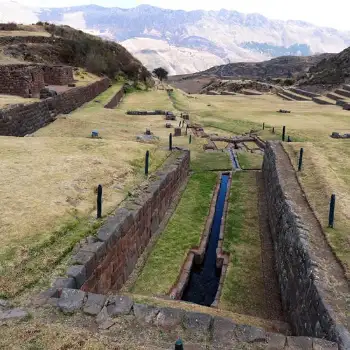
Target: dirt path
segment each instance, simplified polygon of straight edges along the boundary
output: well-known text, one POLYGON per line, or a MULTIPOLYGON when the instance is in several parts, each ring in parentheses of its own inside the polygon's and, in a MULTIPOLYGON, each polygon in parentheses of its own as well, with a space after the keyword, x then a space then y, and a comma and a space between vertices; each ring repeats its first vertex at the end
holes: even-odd
POLYGON ((289 158, 281 144, 277 144, 277 160, 288 198, 296 204, 295 208, 296 212, 300 217, 303 223, 308 226, 309 230, 310 255, 312 259, 316 264, 314 271, 316 278, 321 281, 323 286, 325 299, 335 312, 339 322, 340 322, 349 329, 349 321, 350 310, 349 303, 350 289, 342 268, 337 261, 326 241, 323 231, 319 223, 310 207, 302 190, 298 182, 296 175, 289 158))
POLYGON ((268 220, 268 217, 262 172, 260 171, 256 173, 256 177, 258 192, 258 208, 259 214, 260 234, 261 246, 262 268, 266 306, 267 317, 272 320, 277 320, 284 321, 285 319, 282 308, 279 285, 277 275, 275 268, 275 261, 273 243, 268 220))

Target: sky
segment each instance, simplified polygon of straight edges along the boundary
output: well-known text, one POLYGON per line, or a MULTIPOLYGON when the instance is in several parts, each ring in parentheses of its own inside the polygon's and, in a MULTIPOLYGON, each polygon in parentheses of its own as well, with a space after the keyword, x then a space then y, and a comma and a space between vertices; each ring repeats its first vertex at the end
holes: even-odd
POLYGON ((318 25, 331 27, 343 30, 350 30, 350 23, 349 18, 350 4, 350 0, 335 0, 331 1, 309 0, 242 0, 238 1, 232 0, 154 0, 58 0, 16 0, 28 6, 53 7, 66 7, 78 5, 93 4, 108 7, 118 7, 127 8, 136 6, 142 4, 149 4, 155 6, 172 9, 195 10, 195 9, 214 10, 218 10, 222 8, 239 11, 245 13, 259 13, 269 18, 285 20, 291 19, 307 21, 318 25))

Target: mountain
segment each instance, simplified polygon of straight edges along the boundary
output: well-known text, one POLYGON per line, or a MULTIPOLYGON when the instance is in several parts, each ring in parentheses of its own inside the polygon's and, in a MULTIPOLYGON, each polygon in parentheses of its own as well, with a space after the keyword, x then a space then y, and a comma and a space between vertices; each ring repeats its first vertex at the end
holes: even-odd
MULTIPOLYGON (((144 5, 129 9, 113 8, 106 8, 94 5, 63 8, 47 8, 35 9, 31 12, 40 20, 69 25, 93 34, 119 42, 144 63, 150 70, 160 65, 167 69, 171 75, 176 74, 184 74, 207 69, 213 66, 236 62, 256 62, 283 55, 291 55, 302 56, 328 52, 337 53, 350 45, 350 32, 344 32, 329 28, 318 27, 312 24, 300 21, 287 21, 271 20, 259 14, 243 14, 236 11, 221 10, 217 11, 194 11, 170 10, 144 5)), ((6 7, 0 9, 0 13, 6 11, 6 7)))

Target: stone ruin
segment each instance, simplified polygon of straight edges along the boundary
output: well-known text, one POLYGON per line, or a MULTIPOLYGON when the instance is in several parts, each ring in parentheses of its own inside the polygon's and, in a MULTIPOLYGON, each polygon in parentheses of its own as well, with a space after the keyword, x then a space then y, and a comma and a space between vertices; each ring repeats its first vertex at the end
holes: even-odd
POLYGON ((280 110, 276 112, 280 113, 291 113, 291 111, 280 109, 280 110))
POLYGON ((40 91, 47 85, 67 85, 74 81, 73 74, 73 68, 68 66, 48 66, 36 64, 13 64, 9 65, 0 65, 0 93, 19 96, 27 98, 40 96, 40 91))
POLYGON ((176 127, 175 129, 174 127, 174 136, 176 137, 181 136, 181 128, 180 127, 176 127))
POLYGON ((142 135, 138 135, 136 138, 136 139, 138 142, 147 143, 151 143, 155 142, 159 140, 159 138, 153 134, 149 128, 147 128, 145 132, 142 135))
POLYGON ((48 89, 50 88, 44 88, 40 90, 40 99, 44 99, 56 96, 57 94, 58 93, 54 90, 48 89))
POLYGON ((185 120, 189 120, 190 118, 189 119, 189 114, 185 114, 181 113, 181 118, 183 118, 185 120))
POLYGON ((345 134, 341 135, 340 133, 336 132, 332 132, 331 136, 329 137, 339 139, 345 139, 350 138, 350 134, 345 134))
POLYGON ((171 128, 172 126, 172 124, 170 123, 166 123, 165 127, 167 128, 171 128))
POLYGON ((164 118, 167 120, 176 120, 176 117, 173 112, 171 112, 167 111, 165 114, 166 117, 164 118))
POLYGON ((164 115, 168 112, 166 112, 162 110, 149 111, 135 110, 130 110, 125 114, 130 115, 164 115))

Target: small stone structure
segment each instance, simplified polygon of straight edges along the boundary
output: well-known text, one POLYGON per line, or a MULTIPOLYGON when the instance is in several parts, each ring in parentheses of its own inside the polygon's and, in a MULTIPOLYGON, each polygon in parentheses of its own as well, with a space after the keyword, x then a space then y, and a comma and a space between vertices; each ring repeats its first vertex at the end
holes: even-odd
POLYGON ((189 114, 182 114, 181 112, 181 117, 185 120, 189 120, 190 118, 189 119, 189 114))
POLYGON ((276 112, 283 113, 291 113, 291 111, 281 109, 278 111, 276 112))
POLYGON ((168 128, 172 128, 172 124, 170 123, 166 123, 165 127, 168 128))
POLYGON ((174 129, 174 137, 182 136, 181 135, 181 128, 179 127, 175 128, 174 129))
POLYGON ((138 259, 147 245, 150 239, 157 230, 176 194, 187 178, 189 170, 190 156, 189 151, 182 151, 180 155, 174 154, 168 158, 164 165, 155 173, 154 180, 144 187, 137 198, 133 198, 124 202, 124 207, 117 210, 114 216, 109 217, 104 225, 99 229, 96 239, 92 237, 80 249, 73 258, 74 266, 70 267, 67 272, 68 277, 56 280, 55 286, 70 288, 80 288, 84 291, 95 293, 105 293, 118 290, 125 282, 133 270, 138 259))
POLYGON ((166 120, 176 120, 176 116, 171 112, 167 111, 165 115, 166 116, 166 120))
POLYGON ((27 65, 23 64, 14 64, 10 65, 0 65, 0 93, 13 95, 17 95, 23 97, 39 97, 40 90, 44 88, 45 84, 50 85, 66 85, 74 81, 72 67, 66 66, 48 66, 36 64, 31 64, 27 65))
POLYGON ((165 115, 166 113, 166 112, 161 110, 149 111, 139 111, 135 110, 135 111, 130 110, 125 114, 130 115, 165 115))
POLYGON ((345 134, 341 135, 340 133, 336 132, 332 132, 331 136, 330 137, 338 139, 341 139, 350 138, 350 134, 345 134))

